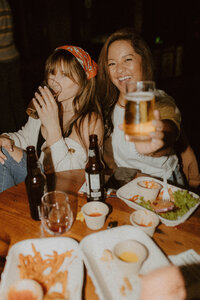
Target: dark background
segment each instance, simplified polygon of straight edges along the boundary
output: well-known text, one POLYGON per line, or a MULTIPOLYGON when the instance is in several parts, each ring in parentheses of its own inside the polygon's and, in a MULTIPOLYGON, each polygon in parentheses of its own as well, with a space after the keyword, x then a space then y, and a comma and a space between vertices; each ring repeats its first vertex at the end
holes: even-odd
POLYGON ((200 47, 200 0, 194 0, 187 1, 173 0, 125 0, 121 1, 105 0, 9 0, 13 13, 14 31, 16 44, 21 56, 21 67, 23 95, 27 104, 32 97, 35 90, 43 78, 44 62, 53 49, 60 45, 71 44, 79 46, 90 53, 96 61, 101 48, 106 37, 115 30, 129 25, 139 31, 148 43, 154 55, 156 70, 156 86, 174 97, 181 112, 186 133, 199 161, 200 161, 199 128, 200 111, 199 106, 200 98, 198 90, 200 86, 200 65, 199 61, 200 47))

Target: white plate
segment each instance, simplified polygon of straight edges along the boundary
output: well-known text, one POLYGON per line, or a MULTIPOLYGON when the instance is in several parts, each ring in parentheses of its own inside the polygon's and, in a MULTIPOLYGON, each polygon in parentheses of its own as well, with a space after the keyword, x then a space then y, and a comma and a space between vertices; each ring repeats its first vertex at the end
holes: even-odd
MULTIPOLYGON (((79 252, 79 246, 78 242, 70 238, 64 237, 50 238, 30 239, 19 242, 13 245, 10 249, 8 253, 7 260, 4 271, 1 276, 0 293, 0 299, 4 300, 5 294, 8 288, 12 283, 20 278, 18 264, 19 266, 19 254, 27 255, 29 254, 33 256, 32 244, 34 244, 37 252, 38 250, 41 254, 43 259, 49 254, 52 255, 53 251, 57 251, 58 254, 60 254, 73 249, 72 255, 70 258, 66 257, 60 269, 63 271, 67 269, 68 273, 67 288, 70 294, 70 299, 78 300, 82 299, 83 272, 83 263, 80 257, 79 252)), ((55 291, 60 292, 60 285, 55 285, 55 291)), ((54 292, 54 289, 50 290, 54 292)))
MULTIPOLYGON (((135 179, 134 179, 125 185, 118 189, 116 193, 117 197, 123 200, 128 206, 137 210, 142 209, 146 210, 147 209, 137 203, 129 200, 129 199, 135 195, 136 195, 140 194, 138 193, 137 182, 143 180, 153 180, 158 183, 162 184, 162 181, 156 179, 151 177, 139 177, 135 179)), ((185 214, 176 220, 168 220, 158 215, 162 223, 166 225, 167 226, 176 226, 186 221, 189 217, 196 209, 199 205, 200 201, 185 214)), ((171 188, 172 192, 174 192, 178 190, 185 190, 169 184, 168 183, 168 188, 171 188)), ((189 193, 194 197, 199 199, 200 200, 198 195, 192 192, 189 193)))
POLYGON ((138 287, 134 286, 134 277, 130 279, 133 289, 132 291, 126 291, 126 296, 122 296, 119 289, 124 285, 123 276, 114 261, 115 260, 107 261, 102 261, 101 258, 105 249, 113 250, 115 244, 120 241, 128 239, 136 240, 144 244, 149 249, 149 255, 147 259, 144 263, 140 272, 142 274, 148 273, 150 271, 159 267, 169 265, 169 260, 161 251, 149 236, 140 230, 130 225, 125 225, 92 234, 84 238, 80 243, 80 248, 83 258, 85 264, 89 274, 96 288, 96 292, 98 295, 100 300, 129 300, 137 299, 136 291, 138 287))

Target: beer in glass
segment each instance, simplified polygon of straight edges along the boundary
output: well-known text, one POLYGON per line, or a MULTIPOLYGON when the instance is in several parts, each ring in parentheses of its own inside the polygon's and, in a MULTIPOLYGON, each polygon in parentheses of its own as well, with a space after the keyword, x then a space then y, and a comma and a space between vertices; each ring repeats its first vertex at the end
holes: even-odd
POLYGON ((136 82, 128 82, 126 85, 126 100, 125 109, 124 122, 123 126, 126 140, 131 141, 146 141, 151 140, 149 133, 155 131, 155 127, 153 126, 152 121, 155 118, 153 113, 155 104, 155 94, 154 96, 155 88, 155 82, 151 81, 138 81, 136 82))

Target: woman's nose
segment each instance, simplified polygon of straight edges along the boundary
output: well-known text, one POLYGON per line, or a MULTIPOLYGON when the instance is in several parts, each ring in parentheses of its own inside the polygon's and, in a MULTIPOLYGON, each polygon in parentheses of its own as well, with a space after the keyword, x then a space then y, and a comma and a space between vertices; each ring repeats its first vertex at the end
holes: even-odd
POLYGON ((117 65, 116 69, 117 73, 121 74, 122 73, 126 70, 125 69, 124 65, 120 63, 120 64, 117 65))

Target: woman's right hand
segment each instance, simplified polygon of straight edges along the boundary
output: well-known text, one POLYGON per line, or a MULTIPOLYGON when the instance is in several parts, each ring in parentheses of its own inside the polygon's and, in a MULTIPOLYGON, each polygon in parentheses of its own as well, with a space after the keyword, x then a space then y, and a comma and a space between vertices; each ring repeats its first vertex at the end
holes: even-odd
POLYGON ((45 136, 47 146, 49 146, 53 144, 62 138, 62 133, 60 125, 59 114, 58 105, 51 92, 47 87, 41 88, 43 87, 39 87, 40 95, 39 93, 35 93, 35 95, 34 104, 38 114, 43 127, 45 128, 46 134, 46 138, 45 136))
POLYGON ((15 141, 11 140, 9 136, 2 134, 4 135, 0 135, 0 163, 3 164, 4 164, 5 160, 7 160, 7 158, 1 150, 2 146, 3 147, 9 152, 13 152, 14 142, 15 141))

